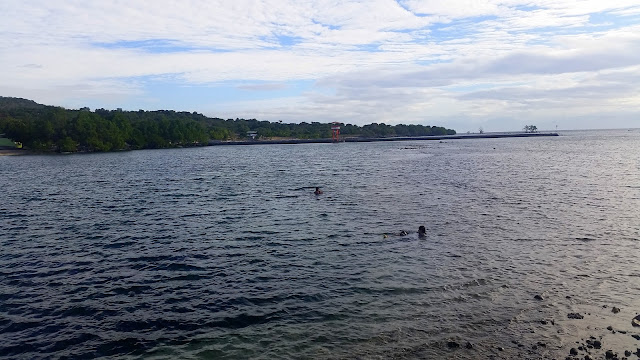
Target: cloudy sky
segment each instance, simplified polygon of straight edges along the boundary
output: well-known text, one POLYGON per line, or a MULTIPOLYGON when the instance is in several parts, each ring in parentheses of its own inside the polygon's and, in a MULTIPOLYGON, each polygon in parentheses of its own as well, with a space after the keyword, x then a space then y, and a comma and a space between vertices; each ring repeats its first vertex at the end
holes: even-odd
POLYGON ((563 129, 640 127, 640 2, 636 0, 181 0, 4 0, 0 2, 0 95, 29 98, 41 103, 72 108, 82 107, 137 110, 169 109, 200 112, 208 116, 294 122, 397 123, 447 126, 462 132, 482 128, 486 131, 519 130, 528 123, 543 129, 563 129))

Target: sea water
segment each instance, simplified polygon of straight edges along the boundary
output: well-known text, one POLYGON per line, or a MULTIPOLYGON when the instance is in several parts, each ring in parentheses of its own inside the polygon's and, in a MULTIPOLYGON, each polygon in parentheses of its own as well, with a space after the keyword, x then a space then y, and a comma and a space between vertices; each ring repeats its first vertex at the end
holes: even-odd
MULTIPOLYGON (((600 331, 606 322, 627 327, 640 306, 640 130, 563 132, 557 137, 287 145, 227 146, 89 154, 0 157, 0 359, 77 358, 305 359, 468 358, 558 357, 589 331, 600 331), (588 317, 583 320, 567 320, 567 313, 577 311, 588 317), (623 309, 617 318, 606 309, 615 306, 623 309), (426 239, 416 234, 419 225, 427 227, 426 239), (325 193, 313 195, 316 186, 325 193)), ((637 343, 630 337, 613 344, 630 347, 637 343)))

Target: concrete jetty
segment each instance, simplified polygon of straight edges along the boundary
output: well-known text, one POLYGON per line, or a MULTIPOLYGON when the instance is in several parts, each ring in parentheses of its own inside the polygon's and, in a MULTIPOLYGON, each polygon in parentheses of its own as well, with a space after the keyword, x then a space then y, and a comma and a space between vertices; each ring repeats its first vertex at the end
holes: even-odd
MULTIPOLYGON (((479 139, 526 137, 538 137, 559 136, 558 133, 550 132, 539 132, 533 133, 515 132, 513 133, 494 133, 472 134, 440 135, 436 136, 396 137, 347 137, 341 138, 339 142, 369 142, 392 141, 438 140, 479 139)), ((330 143, 335 142, 330 138, 322 138, 320 139, 289 139, 267 140, 228 141, 210 141, 208 145, 212 146, 223 145, 255 145, 278 144, 301 144, 330 143)))

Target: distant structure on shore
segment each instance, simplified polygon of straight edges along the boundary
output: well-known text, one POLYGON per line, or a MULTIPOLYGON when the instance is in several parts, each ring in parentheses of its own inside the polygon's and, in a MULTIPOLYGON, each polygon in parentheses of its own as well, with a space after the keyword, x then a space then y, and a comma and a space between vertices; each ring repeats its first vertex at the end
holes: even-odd
POLYGON ((332 142, 339 142, 340 130, 340 123, 338 122, 332 122, 331 124, 332 138, 332 142))

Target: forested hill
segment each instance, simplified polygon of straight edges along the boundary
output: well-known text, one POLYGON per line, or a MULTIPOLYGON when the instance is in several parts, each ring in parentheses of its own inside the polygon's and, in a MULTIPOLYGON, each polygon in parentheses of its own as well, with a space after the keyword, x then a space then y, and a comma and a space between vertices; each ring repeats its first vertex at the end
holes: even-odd
MULTIPOLYGON (((298 124, 277 122, 259 121, 255 119, 230 119, 210 118, 196 112, 178 112, 171 110, 143 111, 129 111, 97 109, 93 111, 87 108, 71 110, 60 107, 42 105, 30 100, 8 97, 0 97, 0 133, 4 133, 6 137, 23 144, 25 148, 41 151, 75 152, 80 151, 109 151, 125 149, 163 148, 172 147, 205 145, 211 140, 233 140, 246 139, 248 130, 257 132, 258 139, 283 138, 316 139, 315 138, 331 138, 331 124, 314 122, 310 123, 303 122, 298 124)), ((391 125, 373 123, 368 125, 360 126, 349 124, 341 124, 341 135, 349 137, 371 137, 418 136, 456 134, 454 130, 434 126, 412 125, 391 125)))
POLYGON ((25 109, 41 109, 46 107, 45 105, 39 104, 32 100, 25 99, 21 98, 5 97, 0 96, 0 110, 13 110, 18 109, 16 110, 25 109))

